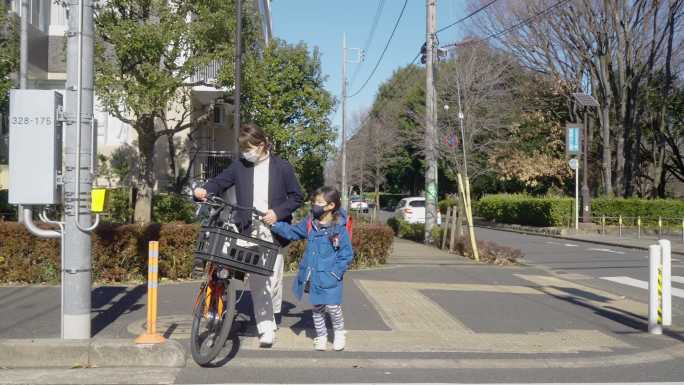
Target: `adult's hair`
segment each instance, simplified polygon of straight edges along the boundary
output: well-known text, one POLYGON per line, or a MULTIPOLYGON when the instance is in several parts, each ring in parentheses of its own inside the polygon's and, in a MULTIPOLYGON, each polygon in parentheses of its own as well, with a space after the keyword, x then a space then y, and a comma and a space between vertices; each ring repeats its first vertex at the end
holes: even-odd
POLYGON ((328 186, 324 186, 317 189, 312 196, 312 200, 313 202, 318 195, 322 196, 324 200, 328 203, 335 203, 335 208, 333 209, 333 213, 336 214, 338 213, 341 206, 341 195, 339 191, 333 187, 328 186))
POLYGON ((253 146, 256 147, 264 145, 266 149, 270 149, 271 144, 269 138, 261 128, 256 125, 252 123, 246 123, 241 126, 238 140, 239 144, 241 150, 245 150, 253 146))

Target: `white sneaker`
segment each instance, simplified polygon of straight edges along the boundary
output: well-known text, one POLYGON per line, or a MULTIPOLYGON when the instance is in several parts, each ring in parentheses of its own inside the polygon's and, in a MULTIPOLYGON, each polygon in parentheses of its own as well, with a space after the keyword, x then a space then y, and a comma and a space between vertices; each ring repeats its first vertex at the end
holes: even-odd
POLYGON ((346 345, 346 331, 335 331, 334 334, 334 339, 333 346, 335 351, 343 351, 346 345))
POLYGON ((273 346, 275 337, 275 332, 273 331, 268 331, 264 333, 259 337, 259 339, 260 347, 265 348, 269 348, 273 346))
POLYGON ((318 351, 326 351, 327 349, 327 336, 324 336, 320 337, 315 337, 314 340, 314 349, 318 351))

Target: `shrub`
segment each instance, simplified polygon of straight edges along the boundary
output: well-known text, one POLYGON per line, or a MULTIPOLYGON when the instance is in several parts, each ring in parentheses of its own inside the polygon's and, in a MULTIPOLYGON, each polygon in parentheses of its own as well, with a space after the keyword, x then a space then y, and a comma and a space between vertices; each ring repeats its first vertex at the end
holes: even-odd
POLYGON ((17 219, 16 216, 17 210, 16 206, 8 204, 8 190, 0 190, 0 220, 13 221, 17 219))
MULTIPOLYGON (((395 236, 400 238, 422 243, 425 241, 425 224, 411 224, 405 221, 393 217, 387 220, 388 225, 393 231, 395 236)), ((439 239, 441 243, 442 230, 442 226, 434 226, 432 232, 432 237, 435 242, 439 239)))
MULTIPOLYGON (((481 262, 498 265, 509 265, 519 263, 519 259, 523 258, 522 252, 518 249, 500 245, 495 242, 487 241, 477 240, 478 250, 478 254, 481 262)), ((455 241, 454 251, 458 254, 471 259, 474 259, 474 254, 469 241, 464 238, 458 237, 455 241)))
POLYGON ((476 214, 486 219, 503 223, 507 223, 524 225, 545 227, 552 226, 559 226, 565 224, 573 212, 573 199, 569 198, 555 197, 534 197, 522 194, 499 194, 497 195, 488 195, 480 199, 474 207, 476 214))
POLYGON ((457 206, 458 202, 455 198, 451 197, 448 197, 438 202, 438 204, 440 212, 444 215, 446 214, 449 207, 457 206))
POLYGON ((131 203, 131 198, 132 190, 129 188, 118 188, 109 190, 108 194, 107 209, 104 216, 109 222, 123 224, 129 223, 132 221, 134 209, 131 203))
MULTIPOLYGON (((359 224, 358 222, 353 225, 353 232, 352 245, 354 252, 354 257, 352 263, 351 268, 361 268, 384 264, 391 253, 394 236, 392 229, 387 226, 381 225, 359 224)), ((304 253, 306 245, 306 241, 298 241, 290 244, 289 249, 287 265, 290 271, 296 271, 300 261, 304 253)))
POLYGON ((182 222, 187 223, 191 223, 195 221, 195 214, 196 208, 194 204, 185 196, 174 194, 158 194, 153 197, 153 212, 152 221, 158 223, 182 222))
POLYGON ((596 217, 606 216, 607 217, 616 217, 620 216, 632 218, 642 216, 645 225, 648 221, 653 224, 657 223, 657 217, 670 218, 684 218, 684 201, 673 199, 655 199, 651 200, 636 198, 614 198, 601 197, 592 199, 592 215, 596 217))
MULTIPOLYGON (((142 226, 134 224, 126 225, 102 223, 92 235, 92 250, 93 280, 101 282, 143 281, 146 277, 148 257, 148 242, 157 239, 160 243, 160 256, 159 269, 160 277, 172 279, 186 279, 190 277, 194 258, 195 243, 198 235, 199 225, 178 223, 142 226)), ((14 222, 0 222, 0 283, 20 282, 27 283, 55 283, 59 281, 60 258, 59 253, 59 241, 54 239, 44 240, 31 235, 21 224, 14 222)), ((354 230, 353 246, 356 253, 352 267, 362 267, 383 264, 390 253, 393 239, 393 232, 387 226, 355 225, 354 230)), ((303 254, 304 242, 294 242, 289 249, 290 266, 296 266, 296 262, 303 254)))

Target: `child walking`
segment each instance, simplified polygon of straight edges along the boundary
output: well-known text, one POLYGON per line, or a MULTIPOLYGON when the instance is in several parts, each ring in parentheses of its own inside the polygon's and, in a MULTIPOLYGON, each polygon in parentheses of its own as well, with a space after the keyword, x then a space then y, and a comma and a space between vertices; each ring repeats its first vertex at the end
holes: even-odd
POLYGON ((334 332, 333 348, 337 351, 344 350, 346 343, 342 306, 343 276, 352 260, 353 253, 349 234, 346 227, 347 218, 345 211, 340 208, 340 193, 332 187, 321 187, 313 194, 311 216, 294 225, 279 221, 271 227, 273 232, 291 241, 303 239, 307 239, 307 246, 299 266, 299 270, 293 286, 293 292, 299 300, 306 292, 313 307, 313 319, 317 337, 314 340, 314 349, 322 351, 327 350, 327 330, 325 320, 326 313, 330 316, 334 332))

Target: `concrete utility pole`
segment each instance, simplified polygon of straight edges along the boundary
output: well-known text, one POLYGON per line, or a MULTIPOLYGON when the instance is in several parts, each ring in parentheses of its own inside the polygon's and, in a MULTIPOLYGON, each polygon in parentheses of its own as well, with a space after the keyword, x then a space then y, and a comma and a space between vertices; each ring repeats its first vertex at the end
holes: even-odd
POLYGON ((88 201, 90 197, 93 178, 93 98, 93 15, 92 0, 68 1, 69 10, 67 52, 67 71, 64 134, 65 151, 64 164, 64 203, 65 219, 63 245, 64 249, 62 282, 63 288, 63 339, 89 339, 91 335, 91 237, 89 233, 92 229, 88 201))
POLYGON ((238 160, 240 156, 239 138, 239 134, 241 123, 240 115, 241 107, 241 64, 242 42, 242 0, 236 0, 236 42, 235 65, 235 71, 234 110, 234 127, 236 152, 233 156, 234 160, 238 160))
MULTIPOLYGON (((20 57, 19 80, 19 89, 28 89, 28 34, 29 14, 29 7, 28 0, 21 0, 20 37, 20 57)), ((19 223, 23 223, 23 208, 20 204, 17 208, 17 219, 19 223)))
POLYGON ((436 20, 436 0, 426 0, 427 21, 426 32, 426 106, 425 129, 425 153, 426 167, 425 184, 426 206, 425 231, 425 243, 431 243, 432 239, 432 229, 436 222, 437 214, 437 200, 438 188, 437 159, 435 145, 435 139, 436 131, 435 127, 436 119, 436 94, 433 76, 433 66, 435 42, 436 20))
POLYGON ((21 0, 21 15, 20 38, 20 69, 19 80, 20 84, 19 88, 24 89, 28 89, 28 36, 29 12, 29 7, 28 0, 21 0))
POLYGON ((588 183, 588 153, 589 149, 588 144, 589 123, 588 114, 588 109, 586 106, 584 110, 583 141, 582 157, 583 161, 583 166, 582 185, 581 189, 583 210, 582 211, 582 223, 591 223, 591 198, 588 183))
POLYGON ((341 159, 342 175, 342 180, 341 184, 342 194, 342 207, 346 209, 348 208, 348 200, 347 181, 346 158, 346 110, 347 88, 347 56, 346 33, 343 33, 342 50, 342 118, 341 145, 342 161, 341 159))

